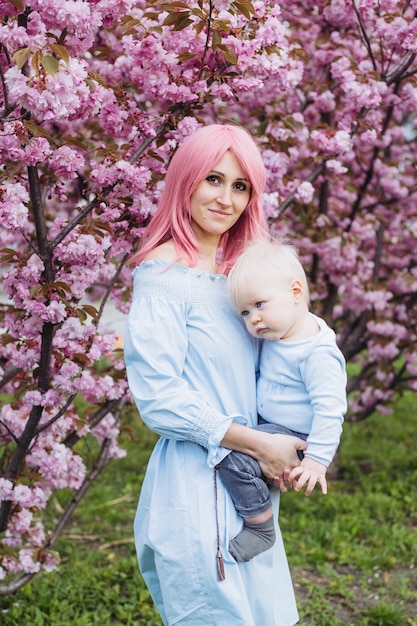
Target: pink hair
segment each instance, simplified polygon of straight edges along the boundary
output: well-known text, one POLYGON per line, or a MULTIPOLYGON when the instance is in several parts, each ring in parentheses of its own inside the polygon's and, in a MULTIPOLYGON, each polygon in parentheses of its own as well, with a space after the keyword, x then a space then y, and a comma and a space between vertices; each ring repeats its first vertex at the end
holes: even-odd
POLYGON ((141 263, 148 253, 159 245, 172 238, 177 252, 177 259, 184 257, 192 268, 197 265, 200 247, 191 228, 190 215, 190 199, 197 186, 214 167, 227 151, 231 151, 235 156, 251 186, 251 195, 248 205, 236 224, 222 236, 219 247, 223 251, 219 271, 227 274, 247 242, 253 239, 264 239, 268 237, 267 225, 262 206, 262 194, 264 190, 266 177, 265 169, 259 149, 250 135, 244 128, 231 125, 212 124, 201 128, 185 139, 172 158, 167 170, 164 189, 158 207, 145 232, 140 250, 133 256, 131 262, 135 264, 141 263))

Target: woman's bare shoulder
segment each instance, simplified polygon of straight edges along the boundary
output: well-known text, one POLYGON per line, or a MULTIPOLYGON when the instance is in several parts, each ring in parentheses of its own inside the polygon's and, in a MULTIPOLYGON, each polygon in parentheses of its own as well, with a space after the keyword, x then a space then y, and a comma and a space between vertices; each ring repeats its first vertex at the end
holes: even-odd
POLYGON ((145 261, 154 260, 164 260, 170 262, 174 261, 177 256, 173 240, 170 240, 158 246, 149 252, 143 260, 145 261))

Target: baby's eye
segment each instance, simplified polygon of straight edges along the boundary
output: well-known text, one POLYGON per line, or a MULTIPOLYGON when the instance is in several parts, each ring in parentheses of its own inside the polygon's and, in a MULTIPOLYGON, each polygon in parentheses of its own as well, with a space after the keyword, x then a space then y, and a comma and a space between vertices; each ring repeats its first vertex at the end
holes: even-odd
POLYGON ((262 307, 264 303, 263 301, 258 301, 260 302, 256 302, 255 305, 257 309, 263 308, 262 307))
POLYGON ((244 317, 249 315, 249 311, 248 310, 245 310, 241 311, 241 316, 243 316, 244 317))

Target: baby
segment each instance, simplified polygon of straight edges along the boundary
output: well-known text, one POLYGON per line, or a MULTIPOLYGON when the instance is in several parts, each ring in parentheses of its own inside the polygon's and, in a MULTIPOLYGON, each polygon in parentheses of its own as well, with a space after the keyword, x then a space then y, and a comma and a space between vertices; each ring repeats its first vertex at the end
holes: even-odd
MULTIPOLYGON (((335 333, 324 320, 309 312, 309 291, 306 276, 293 245, 271 241, 259 241, 249 245, 238 259, 227 278, 232 301, 252 335, 262 340, 259 376, 257 386, 258 428, 267 432, 289 434, 306 440, 307 447, 304 453, 300 453, 301 463, 289 474, 289 481, 294 483, 297 491, 306 486, 306 495, 310 495, 316 484, 320 485, 323 494, 327 493, 326 471, 333 458, 339 443, 344 415, 347 409, 345 360, 336 343, 335 333)), ((248 455, 233 451, 219 465, 219 474, 244 522, 243 530, 230 542, 229 551, 237 562, 247 561, 271 547, 275 541, 275 531, 268 483, 257 461, 248 455)))

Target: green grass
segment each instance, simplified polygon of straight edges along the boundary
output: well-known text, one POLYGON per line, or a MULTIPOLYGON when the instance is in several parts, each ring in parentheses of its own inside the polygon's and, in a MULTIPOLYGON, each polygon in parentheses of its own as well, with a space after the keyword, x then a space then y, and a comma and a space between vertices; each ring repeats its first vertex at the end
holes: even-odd
POLYGON ((374 415, 365 422, 345 425, 340 454, 339 480, 331 481, 327 497, 315 492, 308 498, 293 492, 283 495, 281 502, 280 520, 295 585, 301 617, 300 624, 315 626, 335 626, 346 624, 369 626, 417 626, 417 453, 416 444, 417 422, 417 401, 410 393, 397 402, 394 414, 386 417, 374 415))
MULTIPOLYGON (((291 492, 282 497, 280 518, 300 611, 300 626, 417 626, 417 401, 410 393, 396 403, 394 415, 386 417, 375 415, 362 423, 345 425, 341 449, 339 478, 330 482, 328 495, 324 497, 318 492, 307 498, 303 494, 291 492)), ((138 571, 132 538, 132 527, 138 494, 149 454, 155 438, 145 427, 136 424, 127 431, 124 444, 128 451, 128 458, 111 462, 88 494, 57 546, 62 558, 59 568, 51 574, 39 574, 22 590, 11 596, 0 598, 0 623, 4 626, 160 626, 160 621, 138 571)), ((53 499, 49 512, 52 521, 65 504, 68 494, 63 493, 53 499)))

